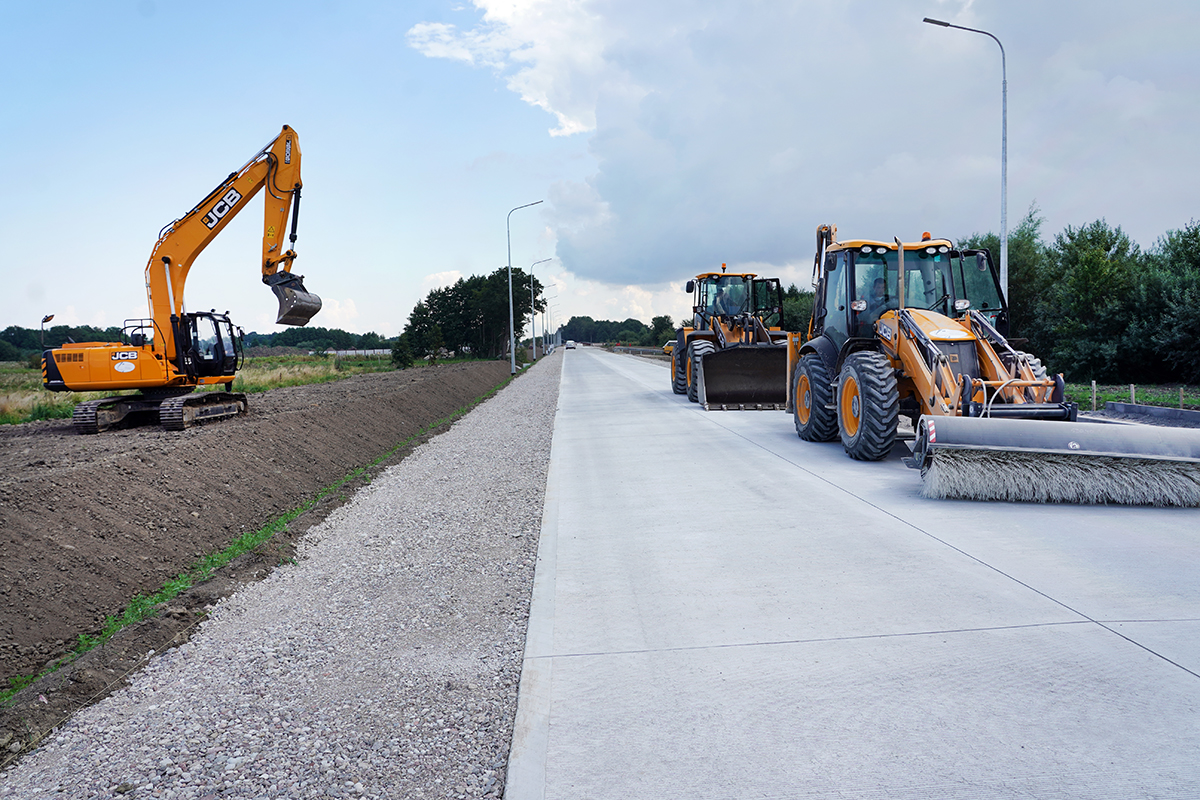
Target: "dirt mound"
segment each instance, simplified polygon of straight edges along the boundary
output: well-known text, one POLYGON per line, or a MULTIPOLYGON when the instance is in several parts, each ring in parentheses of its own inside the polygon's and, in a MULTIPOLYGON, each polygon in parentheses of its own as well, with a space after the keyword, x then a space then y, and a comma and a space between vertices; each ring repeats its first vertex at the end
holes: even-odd
POLYGON ((280 389, 251 397, 247 416, 170 434, 154 426, 112 431, 95 436, 78 436, 66 420, 0 427, 0 679, 35 673, 48 662, 70 651, 80 633, 95 633, 137 593, 152 594, 206 553, 221 550, 244 531, 258 529, 282 514, 312 500, 316 493, 480 396, 508 377, 507 363, 477 362, 352 377, 335 383, 280 389))

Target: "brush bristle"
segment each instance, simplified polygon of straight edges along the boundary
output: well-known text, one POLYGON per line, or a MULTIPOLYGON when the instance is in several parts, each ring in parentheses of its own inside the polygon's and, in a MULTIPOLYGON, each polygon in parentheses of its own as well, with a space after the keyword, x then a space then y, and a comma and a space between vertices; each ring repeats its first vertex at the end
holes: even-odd
POLYGON ((1200 464, 1159 460, 978 450, 938 449, 922 473, 924 497, 1051 503, 1102 504, 1200 507, 1200 464))

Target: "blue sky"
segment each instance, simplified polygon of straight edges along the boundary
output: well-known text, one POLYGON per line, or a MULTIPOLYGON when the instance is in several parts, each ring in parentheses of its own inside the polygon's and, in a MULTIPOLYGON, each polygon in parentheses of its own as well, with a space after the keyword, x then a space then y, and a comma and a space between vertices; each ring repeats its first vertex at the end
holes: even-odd
MULTIPOLYGON (((985 36, 921 24, 924 15, 991 31, 1004 42, 1009 70, 1009 227, 1036 201, 1050 234, 1103 217, 1146 247, 1198 215, 1196 130, 1200 130, 1200 8, 1193 2, 1128 3, 1102 0, 886 0, 783 2, 636 2, 625 0, 426 2, 59 2, 10 0, 0 6, 0 144, 0 325, 36 326, 44 313, 63 323, 106 326, 146 314, 142 272, 159 230, 191 207, 287 124, 299 132, 305 185, 295 269, 326 304, 312 324, 394 336, 428 289, 506 263, 505 216, 515 205, 546 201, 512 215, 512 264, 537 266, 560 321, 574 314, 613 319, 687 314, 686 278, 724 262, 803 284, 808 280, 816 225, 831 221, 846 236, 917 238, 922 230, 953 237, 999 228, 1000 64, 998 47, 985 36)), ((257 204, 244 211, 195 263, 186 289, 189 307, 228 310, 246 330, 274 331, 275 299, 259 280, 260 215, 257 204)))

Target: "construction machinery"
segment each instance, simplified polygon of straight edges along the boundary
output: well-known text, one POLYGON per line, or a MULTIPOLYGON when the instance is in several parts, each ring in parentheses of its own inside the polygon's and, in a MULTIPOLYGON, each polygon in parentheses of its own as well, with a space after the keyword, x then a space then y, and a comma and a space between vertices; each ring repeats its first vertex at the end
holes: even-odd
POLYGON ((724 263, 720 272, 702 273, 686 283, 685 291, 694 295, 692 325, 679 328, 671 351, 673 391, 701 404, 707 410, 782 410, 786 404, 787 390, 786 380, 787 334, 782 328, 782 291, 777 278, 760 278, 752 273, 727 273, 724 263))
POLYGON ((994 266, 987 250, 957 250, 950 241, 925 234, 919 242, 836 239, 836 228, 825 224, 817 229, 814 308, 807 336, 788 336, 788 404, 800 438, 813 442, 840 440, 848 456, 865 462, 887 458, 899 436, 899 419, 906 416, 912 427, 912 454, 904 463, 921 471, 925 496, 985 499, 1168 505, 1200 505, 1200 433, 1174 429, 1149 433, 1130 426, 1078 422, 1076 404, 1065 401, 1063 376, 1048 374, 1038 358, 1014 348, 1007 338, 1008 312, 994 266))
POLYGON ((284 232, 291 215, 290 245, 295 243, 301 191, 301 155, 296 131, 285 125, 280 134, 254 155, 244 166, 232 173, 188 213, 163 228, 144 271, 150 318, 124 321, 121 342, 68 343, 43 353, 43 384, 48 390, 77 392, 137 390, 137 394, 115 396, 78 403, 73 415, 73 425, 79 433, 97 433, 124 421, 128 416, 156 414, 164 428, 180 431, 193 423, 244 414, 248 408, 245 394, 230 392, 236 371, 243 364, 242 332, 231 323, 227 313, 185 310, 184 289, 187 275, 200 253, 251 200, 259 190, 266 187, 261 278, 279 299, 278 324, 303 326, 321 309, 321 298, 305 290, 302 277, 291 272, 297 253, 290 247, 284 251, 284 232), (198 387, 223 384, 225 391, 194 392, 198 387))

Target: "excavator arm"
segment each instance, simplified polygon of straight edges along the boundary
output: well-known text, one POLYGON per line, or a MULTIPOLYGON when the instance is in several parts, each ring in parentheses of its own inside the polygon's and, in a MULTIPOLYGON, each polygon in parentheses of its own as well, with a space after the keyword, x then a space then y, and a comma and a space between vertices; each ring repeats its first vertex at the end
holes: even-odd
POLYGON ((167 353, 175 353, 179 321, 184 313, 184 289, 188 273, 197 257, 234 217, 244 209, 261 189, 266 188, 263 227, 262 278, 280 300, 278 324, 304 325, 321 309, 321 298, 304 290, 301 276, 291 274, 292 264, 297 255, 292 247, 295 241, 302 182, 300 172, 301 155, 296 132, 285 124, 280 134, 258 152, 238 170, 232 173, 187 214, 171 223, 161 232, 146 268, 146 285, 151 314, 167 353), (284 238, 289 216, 292 220, 289 246, 284 250, 284 238))

